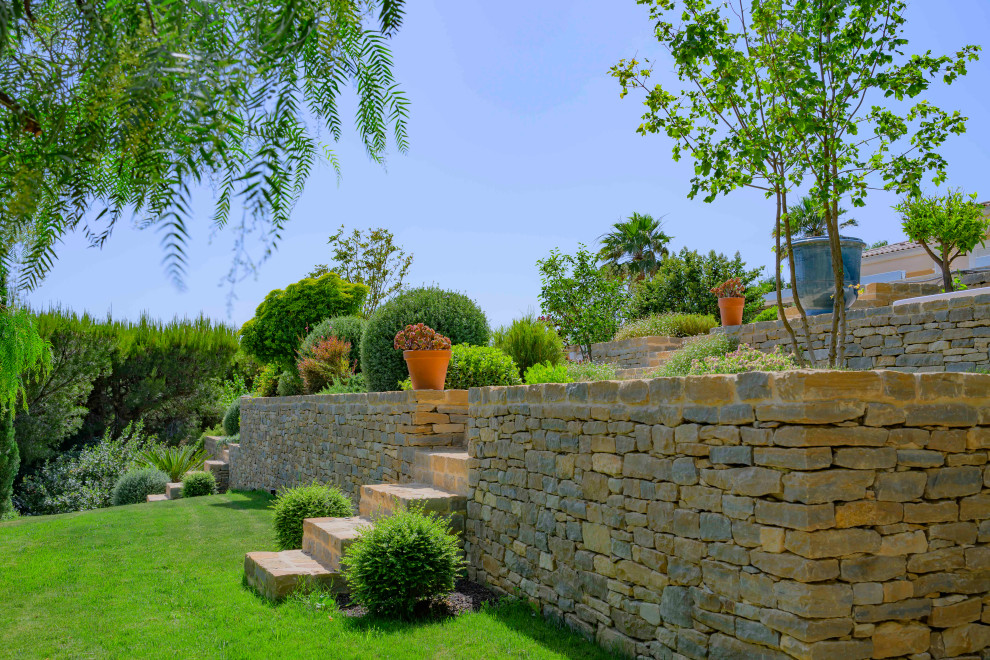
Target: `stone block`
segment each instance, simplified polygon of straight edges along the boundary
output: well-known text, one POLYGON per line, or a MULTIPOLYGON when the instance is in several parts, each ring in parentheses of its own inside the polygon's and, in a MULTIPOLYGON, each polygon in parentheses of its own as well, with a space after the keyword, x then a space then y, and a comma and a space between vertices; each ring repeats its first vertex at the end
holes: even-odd
POLYGON ((885 444, 889 433, 887 429, 857 426, 843 427, 821 426, 784 426, 777 429, 774 434, 773 441, 775 445, 785 447, 825 447, 848 446, 869 446, 880 447, 885 444))
POLYGON ((761 645, 751 644, 723 633, 716 633, 711 636, 708 648, 707 659, 712 660, 736 660, 740 658, 750 658, 754 660, 790 660, 789 655, 761 645))
POLYGON ((893 556, 920 553, 928 551, 928 542, 924 530, 917 530, 887 535, 882 538, 879 554, 886 556, 893 556))
POLYGON ((784 634, 806 643, 812 643, 832 638, 838 638, 850 634, 853 628, 853 622, 848 618, 803 618, 788 612, 777 609, 765 609, 760 614, 760 621, 767 626, 784 634))
POLYGON ((885 622, 877 625, 872 636, 873 648, 873 658, 885 658, 902 657, 918 653, 924 653, 929 649, 930 643, 931 631, 929 627, 918 623, 885 622))
POLYGON ((791 501, 799 501, 808 504, 858 500, 865 498, 866 489, 872 485, 876 476, 874 472, 863 470, 846 470, 834 469, 820 472, 792 472, 784 476, 782 480, 784 487, 784 499, 791 501))
POLYGON ((752 565, 764 572, 780 577, 802 582, 819 582, 833 579, 839 575, 839 563, 836 559, 811 560, 788 553, 772 553, 757 551, 753 551, 750 556, 752 565))
POLYGON ((936 499, 962 497, 979 493, 982 489, 983 481, 982 469, 975 466, 962 466, 933 469, 927 471, 927 485, 925 489, 925 498, 936 499))
POLYGON ((862 500, 852 502, 836 504, 835 509, 835 516, 836 526, 840 528, 887 525, 899 522, 903 519, 903 504, 896 502, 862 500))
POLYGON ((957 596, 950 598, 941 598, 934 600, 931 614, 928 619, 929 625, 938 628, 945 628, 959 626, 966 623, 975 622, 980 619, 983 608, 983 604, 981 598, 970 598, 962 600, 956 600, 957 596))
POLYGON ((832 557, 842 557, 858 553, 876 553, 881 550, 881 537, 876 531, 854 528, 837 530, 827 530, 811 532, 795 531, 787 531, 785 539, 785 546, 787 550, 806 558, 813 559, 832 557))
POLYGON ((904 503, 904 522, 911 523, 953 522, 959 519, 959 508, 955 501, 938 501, 940 502, 904 503))
POLYGON ((841 448, 834 450, 833 463, 839 466, 854 469, 865 470, 893 468, 897 462, 897 450, 891 447, 873 448, 841 448))
POLYGON ((664 622, 682 627, 689 628, 693 626, 693 619, 692 614, 694 603, 689 588, 680 586, 668 586, 663 589, 660 605, 660 614, 664 622))
POLYGON ((775 502, 764 500, 757 500, 755 506, 755 519, 757 523, 806 531, 812 531, 831 528, 835 526, 835 509, 833 504, 804 505, 784 502, 775 502))
POLYGON ((876 496, 879 501, 887 501, 904 502, 919 499, 924 493, 928 478, 924 473, 911 471, 905 472, 881 473, 877 475, 875 487, 876 496))
POLYGON ((717 446, 710 449, 709 460, 714 464, 739 465, 753 465, 753 448, 748 446, 717 446))
POLYGON ((942 632, 941 638, 942 646, 945 657, 956 657, 966 654, 983 652, 990 647, 990 626, 977 623, 969 623, 947 629, 942 632))
POLYGON ((904 557, 892 556, 873 556, 866 555, 841 560, 841 578, 846 581, 853 582, 882 582, 905 576, 906 572, 906 565, 904 557))
POLYGON ((872 656, 873 648, 872 640, 834 640, 824 641, 812 644, 807 644, 790 637, 783 637, 781 641, 781 648, 797 660, 834 660, 840 658, 844 660, 864 660, 872 656))
POLYGON ((969 520, 983 520, 990 519, 990 494, 975 495, 977 496, 966 497, 960 500, 960 520, 966 521, 969 520))
POLYGON ((771 494, 780 494, 782 490, 780 473, 774 470, 760 467, 747 467, 743 468, 731 468, 725 471, 731 483, 731 493, 737 495, 752 496, 756 497, 771 494))
POLYGON ((847 617, 852 611, 852 589, 849 585, 837 584, 808 584, 787 580, 781 580, 774 585, 774 593, 778 608, 799 616, 813 618, 824 618, 847 617))
POLYGON ((932 601, 927 598, 917 598, 882 604, 855 606, 853 613, 854 621, 858 623, 872 623, 891 620, 900 621, 920 620, 930 615, 932 608, 932 601))
POLYGON ((818 470, 830 467, 832 460, 832 450, 827 447, 800 448, 794 447, 756 447, 753 454, 755 465, 796 470, 818 470))

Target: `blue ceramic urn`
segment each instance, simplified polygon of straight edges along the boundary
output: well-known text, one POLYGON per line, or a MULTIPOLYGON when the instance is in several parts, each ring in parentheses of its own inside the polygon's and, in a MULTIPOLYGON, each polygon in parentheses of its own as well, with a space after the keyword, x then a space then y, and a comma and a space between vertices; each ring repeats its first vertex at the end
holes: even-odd
MULTIPOLYGON (((792 240, 797 294, 808 315, 828 314, 833 312, 834 278, 828 237, 811 237, 792 240)), ((861 239, 850 237, 840 237, 845 290, 844 299, 847 308, 853 304, 858 296, 857 287, 860 282, 862 253, 866 245, 861 239)))

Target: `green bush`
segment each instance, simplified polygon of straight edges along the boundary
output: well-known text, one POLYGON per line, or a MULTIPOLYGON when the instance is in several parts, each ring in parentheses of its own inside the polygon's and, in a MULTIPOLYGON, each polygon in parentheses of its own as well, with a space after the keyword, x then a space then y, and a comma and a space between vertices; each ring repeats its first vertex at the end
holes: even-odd
POLYGON ((193 471, 184 475, 182 481, 183 486, 182 491, 182 498, 188 498, 209 495, 217 493, 217 486, 215 478, 211 472, 203 471, 193 471))
POLYGON ((141 452, 140 459, 145 466, 159 469, 166 473, 172 482, 179 482, 187 471, 200 469, 206 459, 206 451, 194 446, 172 447, 153 446, 141 452))
POLYGON ((776 306, 774 306, 763 310, 753 317, 750 322, 755 323, 770 321, 778 321, 778 311, 776 306))
POLYGON ((672 312, 710 315, 717 318, 719 314, 717 298, 710 292, 712 288, 731 278, 738 277, 746 287, 745 296, 744 323, 764 306, 763 295, 774 288, 767 282, 758 282, 763 268, 748 269, 738 252, 731 258, 714 251, 704 254, 684 248, 677 254, 672 254, 662 260, 658 272, 650 279, 642 281, 635 286, 629 308, 630 318, 643 318, 649 315, 672 312))
POLYGON ((449 338, 453 344, 470 344, 482 346, 489 344, 490 331, 486 318, 476 303, 462 294, 433 287, 424 287, 405 291, 381 306, 369 320, 362 339, 360 351, 361 367, 367 381, 369 391, 382 391, 395 390, 399 382, 407 376, 407 369, 401 352, 393 348, 395 335, 409 324, 424 323, 449 338))
POLYGON ((666 313, 662 314, 652 314, 646 317, 632 321, 623 325, 614 336, 613 341, 650 336, 687 337, 708 333, 712 329, 720 324, 715 317, 705 314, 666 313))
POLYGON ((421 509, 397 511, 394 515, 378 519, 373 527, 364 527, 344 555, 342 566, 353 600, 367 608, 373 615, 409 617, 419 602, 443 598, 454 589, 456 579, 463 573, 465 563, 458 546, 457 536, 451 532, 449 520, 432 513, 424 515, 421 509))
POLYGON ((300 358, 297 364, 297 372, 302 380, 304 392, 308 394, 315 394, 335 382, 349 377, 352 373, 348 358, 351 351, 351 345, 346 341, 335 336, 331 336, 314 343, 306 354, 300 351, 300 358))
POLYGON ((605 362, 583 361, 578 362, 568 362, 567 367, 568 375, 573 382, 582 382, 616 380, 617 378, 615 366, 605 362))
POLYGON ((117 506, 146 502, 148 495, 165 493, 168 480, 168 475, 156 468, 139 468, 125 473, 117 480, 112 493, 112 505, 117 506))
POLYGON ((693 361, 689 373, 693 375, 716 374, 733 374, 754 371, 783 371, 799 368, 793 356, 782 352, 780 346, 775 346, 773 353, 765 353, 742 344, 735 350, 723 355, 710 356, 693 361))
POLYGON ((356 393, 367 392, 366 382, 363 374, 359 373, 336 381, 319 392, 319 394, 329 394, 356 393))
POLYGON ((347 517, 352 515, 352 505, 348 496, 335 487, 314 483, 310 485, 291 488, 281 488, 273 505, 274 511, 273 520, 277 545, 280 550, 298 549, 302 547, 303 521, 307 518, 330 517, 347 517))
POLYGON ((453 345, 451 352, 451 358, 448 368, 445 383, 445 389, 467 389, 471 387, 481 387, 503 385, 517 385, 521 384, 518 368, 512 358, 497 348, 485 346, 472 346, 465 344, 453 345))
POLYGON ((223 431, 226 436, 231 436, 239 434, 240 426, 240 399, 236 399, 231 403, 224 416, 223 421, 223 431))
POLYGON ((272 364, 264 366, 259 372, 254 381, 253 397, 273 397, 278 395, 278 387, 279 379, 282 373, 278 365, 272 364))
POLYGON ((351 349, 347 359, 351 366, 359 369, 359 357, 361 340, 367 323, 365 319, 355 316, 339 316, 324 320, 315 326, 306 337, 300 346, 299 357, 309 357, 313 347, 319 341, 335 337, 350 343, 351 349))
POLYGON ((128 426, 115 438, 109 428, 101 440, 78 451, 62 453, 54 459, 46 462, 40 469, 24 478, 16 494, 16 504, 21 511, 30 515, 47 515, 102 508, 111 506, 114 486, 121 475, 141 463, 141 452, 155 445, 155 437, 145 435, 143 425, 139 422, 128 426))
POLYGON ((280 397, 300 395, 304 393, 304 387, 302 379, 297 369, 293 368, 282 372, 278 379, 276 393, 280 397))
POLYGON ((509 326, 500 328, 493 333, 493 345, 509 355, 519 367, 521 373, 525 373, 533 365, 548 362, 555 365, 563 361, 564 346, 563 341, 554 329, 530 314, 512 322, 509 326))
POLYGON ((652 375, 661 377, 668 376, 682 376, 690 373, 693 361, 713 357, 721 357, 733 351, 738 345, 738 340, 730 338, 720 333, 687 338, 681 348, 671 354, 664 365, 652 375))
POLYGON ((305 336, 307 327, 314 327, 325 319, 336 316, 355 314, 359 311, 367 293, 367 286, 343 281, 337 274, 332 272, 315 278, 306 278, 285 288, 271 291, 257 309, 254 317, 243 324, 240 330, 242 349, 263 363, 275 363, 286 369, 294 365, 301 337, 305 336))
POLYGON ((553 383, 568 383, 573 381, 568 373, 568 365, 564 363, 554 364, 548 362, 535 364, 526 370, 525 375, 525 383, 530 384, 553 383))

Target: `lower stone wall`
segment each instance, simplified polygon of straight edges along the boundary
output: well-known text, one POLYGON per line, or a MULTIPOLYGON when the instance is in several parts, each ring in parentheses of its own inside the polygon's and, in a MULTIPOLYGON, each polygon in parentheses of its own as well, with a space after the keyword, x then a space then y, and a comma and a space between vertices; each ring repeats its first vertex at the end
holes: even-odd
MULTIPOLYGON (((592 359, 601 362, 607 362, 613 364, 616 368, 623 369, 658 367, 660 363, 657 358, 657 354, 678 349, 682 344, 682 338, 661 336, 648 336, 616 341, 592 344, 592 359)), ((580 347, 570 346, 566 348, 569 359, 579 361, 583 359, 580 347)))
MULTIPOLYGON (((467 435, 473 466, 465 543, 472 577, 505 591, 520 593, 539 604, 543 613, 630 657, 693 658, 986 658, 990 637, 990 376, 975 374, 919 374, 836 371, 767 373, 472 390, 467 435)), ((963 329, 967 310, 946 309, 944 316, 963 329)))
MULTIPOLYGON (((891 369, 905 371, 972 371, 981 367, 990 367, 990 293, 975 293, 971 296, 866 309, 847 310, 847 340, 845 346, 848 367, 852 369, 891 369)), ((787 352, 791 352, 791 342, 781 321, 771 321, 726 328, 716 328, 711 332, 723 332, 759 350, 771 351, 778 345, 787 352)), ((813 347, 819 360, 826 357, 832 314, 808 317, 813 347)), ((804 337, 803 327, 799 320, 792 320, 792 325, 800 338, 804 337)))
POLYGON ((231 451, 231 488, 269 490, 316 481, 335 484, 356 499, 361 484, 396 483, 412 474, 411 465, 416 447, 463 445, 469 394, 463 390, 324 395, 241 399, 240 445, 231 451))

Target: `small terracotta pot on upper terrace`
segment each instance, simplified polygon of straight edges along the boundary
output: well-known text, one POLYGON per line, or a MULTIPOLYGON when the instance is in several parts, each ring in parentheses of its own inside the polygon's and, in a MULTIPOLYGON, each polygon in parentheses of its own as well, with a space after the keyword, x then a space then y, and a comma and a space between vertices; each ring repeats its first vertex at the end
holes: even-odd
POLYGON ((451 350, 403 350, 403 356, 406 362, 410 377, 413 390, 443 390, 448 366, 451 356, 451 350))
POLYGON ((727 298, 719 298, 718 303, 722 326, 736 326, 742 324, 743 312, 746 298, 742 297, 729 297, 727 298))

